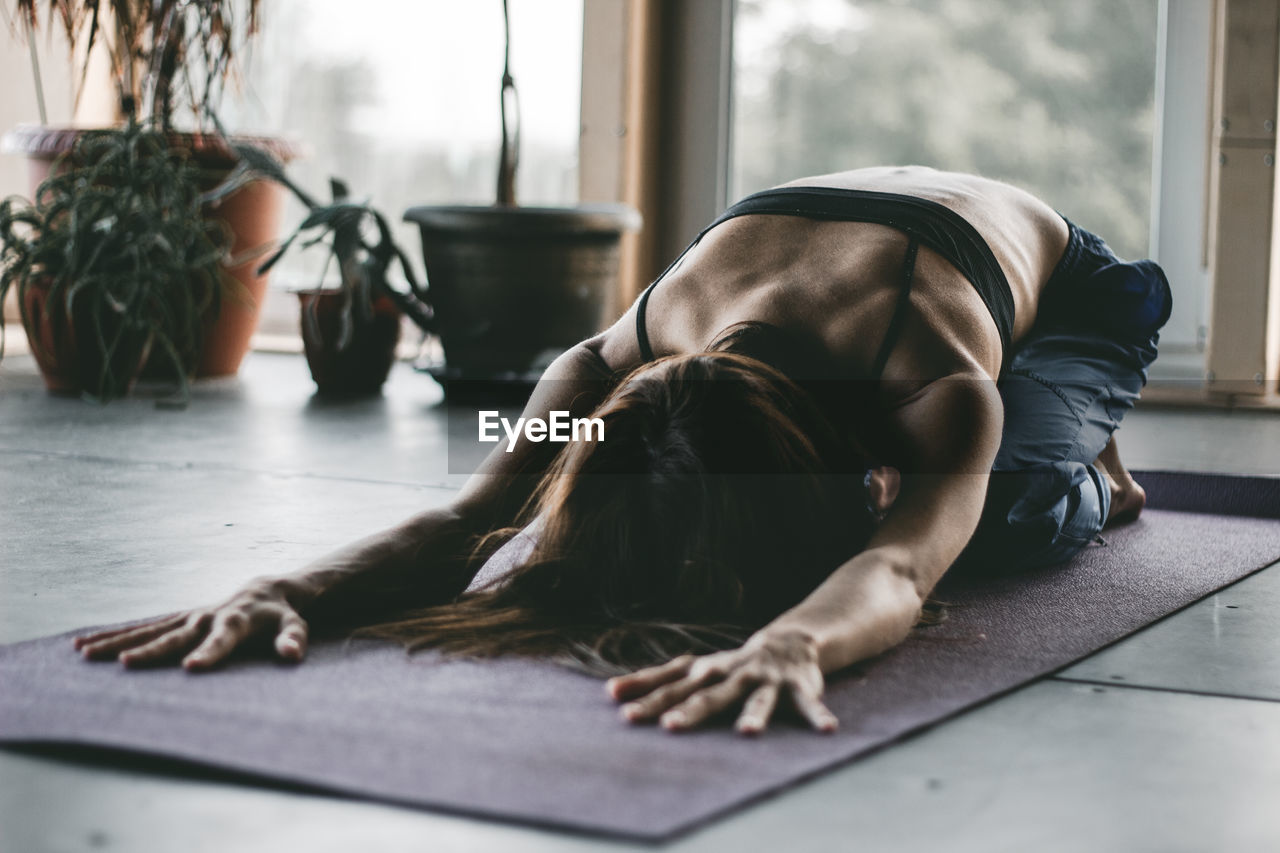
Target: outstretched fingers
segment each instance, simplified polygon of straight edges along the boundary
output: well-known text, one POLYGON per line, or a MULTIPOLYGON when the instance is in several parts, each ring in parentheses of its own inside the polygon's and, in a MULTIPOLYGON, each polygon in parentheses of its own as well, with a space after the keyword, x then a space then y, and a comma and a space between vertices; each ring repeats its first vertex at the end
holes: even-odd
POLYGON ((229 612, 219 612, 213 620, 208 634, 197 647, 183 658, 182 666, 189 671, 197 671, 211 668, 222 661, 252 632, 253 626, 248 616, 236 609, 229 612))
POLYGON ((838 727, 838 719, 827 707, 818 694, 804 687, 793 685, 791 689, 791 699, 796 709, 805 720, 815 729, 825 733, 834 732, 838 727))
POLYGON ((184 653, 198 642, 207 629, 208 615, 186 617, 183 623, 153 640, 142 645, 119 654, 118 660, 127 667, 134 667, 150 665, 167 661, 184 653))
POLYGON ((754 682, 742 676, 737 676, 714 685, 697 689, 684 701, 662 714, 659 721, 662 726, 669 730, 678 730, 696 727, 739 702, 745 694, 752 690, 754 682))
POLYGON ((143 645, 177 627, 183 623, 185 616, 176 616, 171 618, 129 628, 100 633, 77 638, 74 645, 86 659, 93 660, 115 659, 120 652, 143 645))
POLYGON ((761 685, 754 690, 744 705, 743 709, 736 722, 735 726, 738 732, 745 735, 757 735, 764 731, 776 707, 779 694, 779 687, 771 682, 761 685))
POLYGON ((649 721, 662 715, 706 686, 707 675, 696 676, 690 675, 656 689, 644 696, 627 703, 621 709, 622 716, 629 722, 649 721))
POLYGON ((187 670, 203 670, 223 662, 234 650, 252 637, 262 636, 281 658, 290 661, 301 661, 307 651, 308 625, 288 598, 286 584, 261 580, 252 583, 223 603, 214 607, 168 615, 124 626, 91 633, 75 638, 74 645, 88 658, 100 659, 114 657, 127 667, 180 662, 187 670))
POLYGON ((308 627, 304 619, 295 612, 289 610, 281 618, 278 632, 274 643, 277 654, 282 658, 291 661, 301 661, 306 651, 308 635, 308 627))
POLYGON ((616 700, 621 701, 644 695, 659 687, 685 677, 688 673, 695 659, 692 655, 682 655, 658 666, 645 668, 629 674, 612 678, 606 682, 606 688, 610 696, 616 700))
POLYGON ((79 635, 73 638, 73 648, 77 650, 83 649, 88 646, 161 625, 172 626, 178 624, 184 619, 186 614, 174 614, 170 616, 159 617, 139 624, 127 625, 95 632, 87 635, 79 635))
POLYGON ((724 713, 737 709, 736 730, 745 735, 759 734, 767 727, 782 697, 789 698, 799 715, 815 729, 829 733, 839 725, 836 718, 822 701, 824 681, 814 639, 801 632, 759 632, 740 648, 694 657, 686 655, 664 664, 611 680, 607 686, 612 697, 626 700, 621 715, 630 722, 654 719, 670 731, 697 727, 724 713))

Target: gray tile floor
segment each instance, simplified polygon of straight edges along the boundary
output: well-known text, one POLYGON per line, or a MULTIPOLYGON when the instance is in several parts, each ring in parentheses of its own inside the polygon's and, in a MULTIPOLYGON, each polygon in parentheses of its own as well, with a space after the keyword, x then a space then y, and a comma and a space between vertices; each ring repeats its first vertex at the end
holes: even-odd
MULTIPOLYGON (((317 401, 301 357, 253 354, 237 379, 203 384, 187 412, 158 411, 146 400, 123 400, 104 408, 47 395, 25 355, 0 364, 0 643, 180 608, 225 595, 250 576, 288 570, 334 545, 449 498, 462 479, 445 462, 448 434, 464 425, 462 412, 446 410, 433 383, 398 364, 382 399, 340 404, 317 401)), ((1280 707, 1280 567, 1271 567, 1060 673, 708 827, 669 846, 677 851, 790 850, 1255 850, 1280 850, 1280 707)), ((0 752, 0 851, 308 850, 565 851, 632 848, 599 840, 343 799, 0 752)), ((1122 430, 1122 451, 1135 467, 1280 474, 1280 416, 1268 413, 1138 409, 1122 430)))

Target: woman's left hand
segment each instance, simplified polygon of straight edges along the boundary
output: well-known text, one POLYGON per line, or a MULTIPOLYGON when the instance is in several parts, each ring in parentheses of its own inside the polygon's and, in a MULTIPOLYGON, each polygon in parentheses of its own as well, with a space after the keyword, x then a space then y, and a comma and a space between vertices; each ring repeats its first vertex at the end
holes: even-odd
POLYGON ((629 723, 655 719, 669 731, 696 727, 719 713, 742 706, 735 727, 743 735, 763 732, 781 697, 787 697, 804 719, 818 731, 831 732, 839 725, 836 718, 821 700, 824 684, 815 641, 805 633, 794 631, 767 633, 762 631, 751 637, 741 648, 701 656, 685 655, 661 665, 610 679, 605 686, 614 700, 623 701, 622 715, 629 723))

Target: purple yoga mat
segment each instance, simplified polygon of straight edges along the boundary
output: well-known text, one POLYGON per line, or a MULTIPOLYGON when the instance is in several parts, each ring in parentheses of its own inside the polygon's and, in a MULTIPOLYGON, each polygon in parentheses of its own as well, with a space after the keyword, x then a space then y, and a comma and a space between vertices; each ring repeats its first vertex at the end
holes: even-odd
POLYGON ((648 840, 662 840, 1048 674, 1280 558, 1280 502, 1273 502, 1275 480, 1152 474, 1153 491, 1186 508, 1189 493, 1228 503, 1233 516, 1150 509, 1137 524, 1106 534, 1107 544, 1089 548, 1069 565, 1012 578, 951 581, 941 594, 952 604, 946 624, 917 631, 905 644, 865 666, 830 678, 828 699, 842 726, 828 737, 782 722, 754 741, 722 729, 676 735, 621 723, 599 681, 548 665, 525 661, 443 662, 428 654, 409 659, 399 649, 371 641, 315 644, 303 666, 240 659, 216 674, 190 675, 172 668, 125 673, 118 665, 85 663, 71 650, 68 634, 0 647, 0 742, 100 747, 156 755, 311 788, 496 818, 648 840))

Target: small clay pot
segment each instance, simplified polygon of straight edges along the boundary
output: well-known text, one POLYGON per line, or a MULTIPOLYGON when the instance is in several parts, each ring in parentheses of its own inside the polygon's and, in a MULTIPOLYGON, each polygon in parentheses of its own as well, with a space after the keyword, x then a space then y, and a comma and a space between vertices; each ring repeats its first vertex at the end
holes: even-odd
POLYGON ((339 396, 367 395, 378 393, 394 362, 401 329, 401 313, 389 297, 383 295, 373 300, 371 318, 362 323, 358 312, 353 311, 351 335, 344 348, 339 348, 344 297, 338 290, 312 290, 298 292, 301 304, 303 341, 310 371, 320 394, 339 396))

